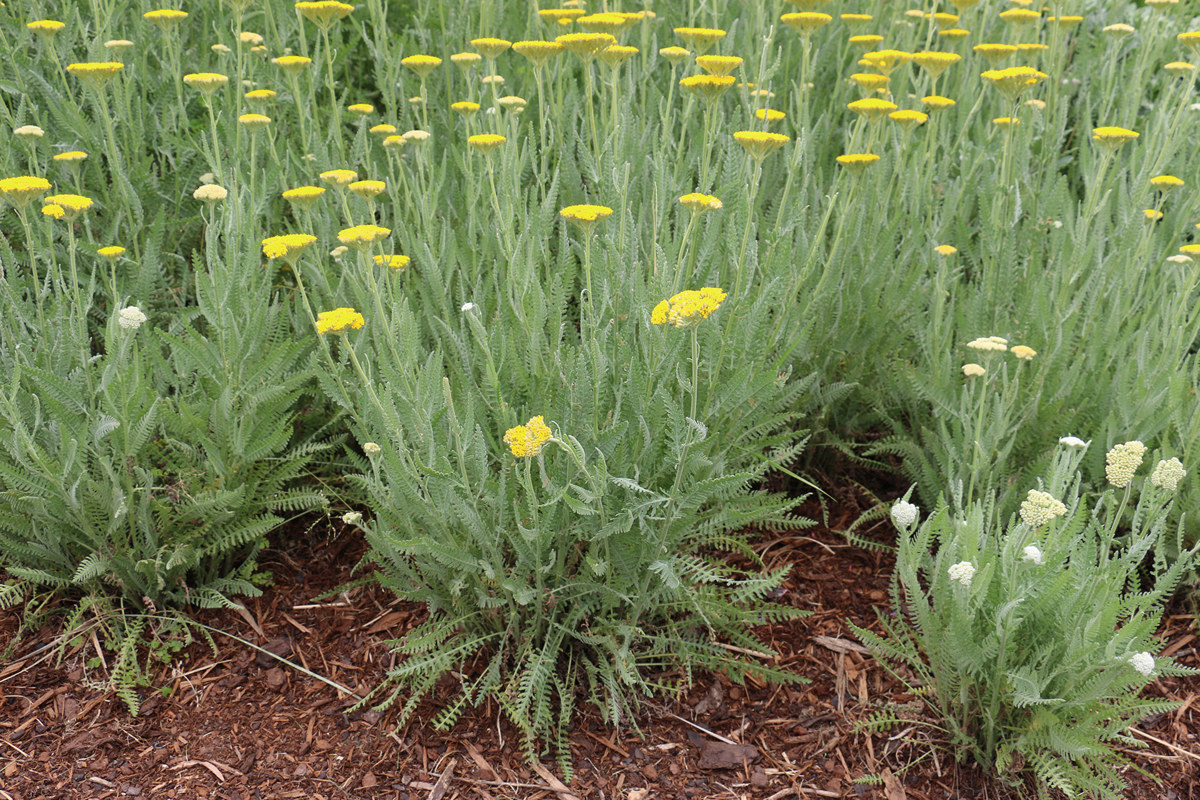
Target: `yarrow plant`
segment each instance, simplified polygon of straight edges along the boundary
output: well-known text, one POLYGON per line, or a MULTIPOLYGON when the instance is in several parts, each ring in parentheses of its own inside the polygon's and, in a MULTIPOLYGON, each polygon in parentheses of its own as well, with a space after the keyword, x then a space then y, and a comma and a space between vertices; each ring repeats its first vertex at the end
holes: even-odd
POLYGON ((1017 518, 1002 518, 990 498, 970 502, 962 519, 944 502, 919 527, 901 526, 891 597, 892 614, 879 613, 879 631, 854 627, 860 639, 941 721, 959 760, 970 758, 1007 780, 1018 780, 1027 769, 1043 788, 1055 788, 1070 796, 1090 795, 1116 800, 1122 796, 1125 747, 1143 746, 1125 731, 1145 717, 1179 706, 1175 703, 1138 697, 1153 677, 1200 673, 1154 656, 1161 644, 1155 635, 1164 604, 1184 576, 1200 561, 1199 544, 1156 572, 1149 591, 1136 591, 1143 562, 1165 536, 1169 508, 1144 492, 1125 547, 1113 547, 1111 526, 1120 516, 1111 488, 1090 507, 1080 496, 1077 467, 1085 451, 1063 445, 1043 489, 1030 490, 1017 518))

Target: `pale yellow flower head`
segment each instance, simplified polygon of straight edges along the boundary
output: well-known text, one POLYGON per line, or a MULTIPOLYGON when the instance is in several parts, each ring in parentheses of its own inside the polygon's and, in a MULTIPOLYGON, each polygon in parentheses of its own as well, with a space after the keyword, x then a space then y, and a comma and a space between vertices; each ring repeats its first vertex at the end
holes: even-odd
POLYGON ((259 131, 269 126, 272 122, 271 118, 262 114, 252 113, 249 113, 238 116, 238 123, 252 131, 259 131))
POLYGON ((1024 361, 1031 361, 1038 353, 1032 348, 1025 345, 1016 345, 1011 348, 1010 352, 1017 358, 1024 361))
POLYGON ((963 365, 962 370, 964 377, 969 378, 982 377, 986 375, 986 369, 977 363, 968 363, 963 365))
POLYGON ((725 76, 730 74, 744 63, 744 59, 736 56, 708 55, 703 55, 696 58, 696 64, 708 74, 718 76, 725 76))
POLYGON ((295 55, 285 55, 272 59, 273 63, 283 69, 286 73, 294 75, 303 71, 306 67, 312 63, 312 59, 307 57, 295 55))
POLYGON ((737 79, 732 76, 717 76, 705 74, 685 77, 678 82, 684 89, 699 96, 707 102, 711 103, 716 101, 722 94, 735 85, 737 79))
POLYGON ((153 23, 165 32, 172 29, 189 16, 187 12, 175 9, 158 9, 144 13, 143 18, 153 23))
POLYGON ((13 130, 13 134, 19 137, 31 139, 39 139, 44 136, 44 130, 40 127, 36 125, 24 125, 18 127, 13 130))
POLYGON ((563 51, 565 46, 557 42, 533 40, 531 41, 518 41, 512 45, 512 50, 530 61, 535 68, 545 65, 549 60, 563 51))
POLYGON ((952 245, 946 244, 935 246, 934 250, 937 254, 943 257, 948 257, 958 253, 958 249, 952 245))
POLYGON ((1135 440, 1114 446, 1106 455, 1106 476, 1110 484, 1117 488, 1126 488, 1132 480, 1134 474, 1141 464, 1147 449, 1142 442, 1135 440))
POLYGON ((704 54, 713 44, 727 35, 726 31, 721 29, 684 27, 676 27, 673 32, 697 53, 704 54))
POLYGON ((286 234, 267 238, 262 241, 262 251, 265 257, 272 259, 280 258, 293 265, 301 253, 317 241, 317 237, 309 234, 286 234))
POLYGON ((470 41, 471 45, 485 58, 489 60, 494 60, 501 54, 512 46, 511 42, 507 40, 491 37, 481 37, 470 41))
POLYGON ((216 184, 203 184, 193 192, 193 198, 209 204, 225 200, 228 194, 227 190, 216 184))
POLYGON ((673 66, 677 66, 691 56, 691 52, 685 48, 677 46, 670 46, 659 49, 659 54, 673 66))
POLYGON ((294 4, 296 11, 323 30, 328 31, 334 23, 348 16, 354 9, 353 5, 333 0, 317 0, 313 2, 298 2, 294 4))
POLYGON ((584 33, 565 34, 556 37, 555 41, 585 63, 590 63, 599 52, 616 43, 616 39, 612 35, 604 33, 584 33))
POLYGON ((345 187, 358 180, 358 176, 355 171, 347 169, 334 169, 320 173, 319 178, 325 182, 340 187, 345 187))
POLYGON ((198 90, 204 95, 209 97, 228 82, 229 78, 225 75, 217 73, 209 73, 205 72, 188 74, 183 77, 183 83, 198 90))
POLYGON ((880 98, 864 98, 847 104, 848 109, 864 117, 870 122, 875 122, 882 119, 892 112, 898 110, 898 106, 894 103, 880 98))
POLYGON ((371 199, 386 191, 386 183, 381 180, 362 180, 350 184, 348 188, 352 192, 364 198, 371 199))
POLYGON ((806 38, 819 28, 832 22, 832 15, 816 12, 799 12, 797 13, 785 13, 779 19, 806 38))

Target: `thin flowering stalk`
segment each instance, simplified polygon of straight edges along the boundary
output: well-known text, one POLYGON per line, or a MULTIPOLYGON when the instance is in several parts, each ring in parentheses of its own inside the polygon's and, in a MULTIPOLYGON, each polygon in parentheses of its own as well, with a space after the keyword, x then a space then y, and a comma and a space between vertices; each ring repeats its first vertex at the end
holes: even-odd
POLYGON ((333 51, 330 43, 328 26, 321 26, 321 33, 327 69, 326 80, 330 98, 331 120, 331 126, 338 149, 337 153, 340 158, 344 160, 346 152, 341 127, 339 106, 333 69, 333 51))

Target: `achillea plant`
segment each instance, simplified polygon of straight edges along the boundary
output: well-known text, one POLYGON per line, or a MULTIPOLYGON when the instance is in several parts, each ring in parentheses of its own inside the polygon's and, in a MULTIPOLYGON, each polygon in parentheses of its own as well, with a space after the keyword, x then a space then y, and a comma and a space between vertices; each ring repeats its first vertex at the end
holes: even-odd
MULTIPOLYGON (((969 503, 961 517, 945 502, 918 526, 907 502, 892 509, 901 532, 892 589, 892 614, 879 613, 880 633, 854 627, 859 639, 940 718, 960 761, 969 758, 1012 782, 1031 772, 1041 789, 1056 788, 1068 796, 1123 797, 1122 769, 1129 763, 1121 748, 1145 746, 1125 731, 1145 717, 1176 708, 1177 702, 1140 699, 1140 691, 1159 675, 1186 675, 1200 673, 1155 656, 1161 644, 1155 635, 1165 601, 1200 559, 1200 544, 1154 572, 1148 591, 1138 592, 1140 570, 1167 537, 1182 542, 1182 527, 1172 536, 1167 525, 1173 487, 1184 471, 1177 460, 1162 461, 1138 498, 1126 544, 1115 546, 1112 536, 1125 506, 1110 489, 1090 504, 1081 499, 1076 469, 1087 447, 1062 445, 1044 490, 1030 490, 1018 516, 1002 517, 989 498, 969 503)), ((1136 466, 1125 448, 1116 457, 1125 472, 1136 466)))

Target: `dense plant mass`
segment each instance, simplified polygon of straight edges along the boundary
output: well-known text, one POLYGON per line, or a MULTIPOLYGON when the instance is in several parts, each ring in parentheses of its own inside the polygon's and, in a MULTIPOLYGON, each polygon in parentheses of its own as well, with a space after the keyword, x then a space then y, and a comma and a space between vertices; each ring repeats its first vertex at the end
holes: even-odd
MULTIPOLYGON (((57 4, 37 1, 0 7, 0 122, 13 132, 0 149, 0 564, 8 575, 0 604, 62 591, 81 598, 122 654, 121 682, 141 680, 133 641, 162 625, 164 610, 227 604, 258 590, 257 553, 287 515, 335 507, 365 532, 378 581, 428 608, 428 619, 395 646, 405 657, 373 700, 411 712, 443 675, 454 674, 462 694, 437 720, 450 725, 467 706, 493 699, 523 734, 530 754, 563 738, 576 701, 594 702, 613 723, 629 723, 640 698, 688 682, 697 668, 778 680, 750 627, 788 613, 769 600, 784 574, 764 569, 746 538, 753 526, 802 527, 797 499, 762 489, 767 472, 798 467, 819 442, 911 476, 919 503, 945 508, 901 545, 905 591, 977 589, 1017 562, 980 563, 962 541, 1001 542, 1070 514, 1069 577, 1113 537, 1140 543, 1147 517, 1112 512, 1097 529, 1082 510, 1097 490, 1135 484, 1126 438, 1161 450, 1174 502, 1155 511, 1181 532, 1140 551, 1174 585, 1197 508, 1197 282, 1200 158, 1195 87, 1200 36, 1183 3, 1063 0, 1044 10, 987 0, 907 10, 851 2, 727 3, 462 3, 386 0, 57 4), (1072 441, 1074 489, 1033 489, 1072 441), (918 578, 930 551, 967 556, 918 578)), ((1004 766, 1018 750, 1049 784, 1068 785, 1038 764, 1043 740, 1010 747, 1006 697, 989 709, 983 745, 964 709, 941 702, 980 762, 1004 766)), ((928 641, 899 652, 933 686, 956 680, 928 641)), ((1123 680, 1116 726, 1137 717, 1136 681, 1123 680)), ((1117 599, 1125 623, 1152 618, 1165 589, 1137 608, 1117 599)), ((1109 695, 1090 694, 1079 713, 1093 715, 1109 695)), ((909 503, 895 519, 907 530, 917 512, 909 503)), ((1111 597, 1133 589, 1114 577, 1111 597)))

